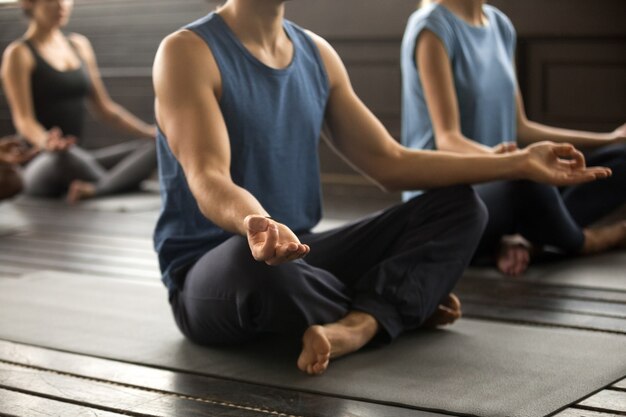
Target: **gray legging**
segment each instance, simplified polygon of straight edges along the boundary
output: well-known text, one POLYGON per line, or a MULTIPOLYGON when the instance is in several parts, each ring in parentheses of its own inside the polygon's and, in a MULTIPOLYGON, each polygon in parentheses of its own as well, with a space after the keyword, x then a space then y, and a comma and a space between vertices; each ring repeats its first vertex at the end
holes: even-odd
POLYGON ((31 196, 42 197, 59 197, 66 193, 70 184, 74 180, 82 180, 96 184, 96 196, 118 193, 137 189, 141 181, 149 177, 156 167, 157 163, 156 154, 156 145, 154 141, 138 140, 116 145, 89 152, 77 146, 72 147, 66 152, 44 152, 28 164, 24 171, 24 193, 31 196))

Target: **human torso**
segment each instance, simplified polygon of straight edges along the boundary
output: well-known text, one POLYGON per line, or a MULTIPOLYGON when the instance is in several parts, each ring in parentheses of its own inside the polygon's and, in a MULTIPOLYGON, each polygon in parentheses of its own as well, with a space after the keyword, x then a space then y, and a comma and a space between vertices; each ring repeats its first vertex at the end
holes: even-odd
POLYGON ((435 4, 413 14, 409 21, 403 42, 402 59, 403 81, 403 142, 408 146, 425 149, 436 149, 432 126, 425 100, 421 77, 415 65, 415 50, 417 39, 422 30, 431 30, 442 40, 449 57, 458 104, 461 128, 463 135, 488 146, 494 146, 504 141, 514 141, 516 137, 516 109, 515 100, 517 85, 514 67, 515 33, 511 24, 503 14, 491 6, 483 6, 488 25, 482 27, 470 25, 444 7, 435 4))
POLYGON ((37 121, 47 129, 55 127, 60 128, 64 135, 73 135, 80 139, 82 137, 85 112, 85 99, 89 96, 91 86, 86 67, 72 44, 64 38, 71 52, 61 54, 47 53, 43 50, 40 51, 35 42, 26 39, 24 42, 31 52, 34 59, 34 65, 31 75, 31 85, 33 104, 37 121))
MULTIPOLYGON (((219 15, 212 13, 187 27, 207 42, 219 69, 221 81, 219 103, 228 131, 231 153, 231 178, 235 184, 251 192, 274 218, 297 232, 307 231, 318 222, 321 214, 318 144, 328 92, 326 75, 316 47, 303 30, 287 21, 284 29, 294 45, 293 57, 286 67, 278 69, 267 66, 257 58, 241 43, 219 15)), ((185 180, 182 169, 169 148, 163 132, 159 132, 158 142, 163 208, 155 233, 155 245, 159 253, 165 283, 172 289, 176 286, 176 269, 187 265, 215 246, 232 236, 212 223, 201 214, 185 180)))
MULTIPOLYGON (((516 102, 517 82, 514 68, 515 32, 509 20, 501 12, 490 6, 483 6, 487 24, 483 26, 471 26, 441 5, 435 4, 416 11, 410 18, 403 38, 401 58, 403 80, 402 115, 402 143, 410 148, 435 150, 436 146, 433 127, 425 97, 422 80, 415 61, 415 53, 419 36, 423 30, 431 30, 442 42, 449 57, 458 106, 461 132, 465 137, 491 147, 503 142, 516 141, 516 102)), ((404 200, 416 196, 419 192, 404 192, 404 200)))

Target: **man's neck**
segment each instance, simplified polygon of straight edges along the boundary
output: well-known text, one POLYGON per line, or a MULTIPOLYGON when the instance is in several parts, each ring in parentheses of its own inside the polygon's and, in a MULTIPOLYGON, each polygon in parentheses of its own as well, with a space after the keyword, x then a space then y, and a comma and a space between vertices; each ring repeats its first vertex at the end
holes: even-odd
POLYGON ((286 36, 283 29, 284 9, 284 0, 229 0, 218 12, 241 41, 247 45, 255 45, 267 51, 272 51, 279 47, 280 43, 284 41, 286 36))
POLYGON ((283 25, 284 15, 284 0, 229 0, 217 13, 222 17, 230 28, 250 53, 267 66, 278 69, 286 68, 292 61, 294 54, 293 44, 285 32, 283 25))
POLYGON ((483 5, 485 4, 485 0, 441 0, 440 3, 456 14, 461 18, 470 24, 476 26, 482 26, 487 23, 483 12, 483 5))

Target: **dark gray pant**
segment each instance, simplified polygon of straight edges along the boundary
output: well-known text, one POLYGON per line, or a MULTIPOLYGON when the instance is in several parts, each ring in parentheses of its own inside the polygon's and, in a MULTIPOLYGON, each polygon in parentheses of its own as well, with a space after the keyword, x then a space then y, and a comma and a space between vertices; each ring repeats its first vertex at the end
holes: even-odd
POLYGON ((265 333, 293 333, 301 335, 309 325, 335 322, 352 310, 367 312, 377 319, 381 327, 380 340, 389 341, 404 331, 417 328, 433 313, 440 302, 453 288, 471 259, 486 224, 486 208, 470 187, 460 186, 433 191, 349 225, 319 234, 300 235, 301 242, 311 245, 311 252, 305 259, 277 266, 269 266, 252 258, 246 239, 239 236, 233 237, 207 253, 189 270, 180 291, 172 293, 170 299, 177 324, 186 337, 200 344, 219 344, 243 342, 265 333))
POLYGON ((560 190, 553 186, 523 180, 513 181, 501 181, 481 184, 474 187, 489 210, 489 221, 477 253, 478 262, 492 259, 499 249, 502 235, 520 234, 534 244, 554 246, 566 254, 578 254, 584 245, 584 236, 583 229, 626 203, 626 145, 618 144, 594 150, 586 154, 587 164, 591 166, 605 166, 611 168, 613 174, 610 178, 572 186, 564 187, 560 190))
POLYGON ((45 152, 39 155, 27 165, 24 171, 24 194, 39 197, 59 197, 66 193, 71 182, 75 180, 81 180, 94 183, 96 187, 96 195, 100 196, 133 190, 138 188, 141 181, 149 177, 156 168, 156 145, 154 141, 142 140, 137 140, 89 152, 77 146, 73 146, 67 152, 45 152))

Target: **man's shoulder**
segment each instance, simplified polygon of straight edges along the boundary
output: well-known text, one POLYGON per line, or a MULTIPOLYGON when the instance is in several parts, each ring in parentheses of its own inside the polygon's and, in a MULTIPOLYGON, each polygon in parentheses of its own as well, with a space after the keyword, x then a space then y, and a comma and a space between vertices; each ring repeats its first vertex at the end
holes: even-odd
POLYGON ((163 52, 169 56, 183 56, 196 53, 203 49, 206 53, 206 44, 196 33, 191 30, 186 28, 183 28, 168 35, 162 40, 160 48, 163 52))

